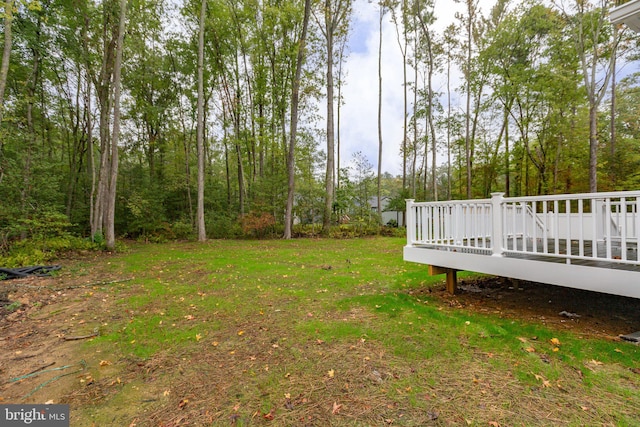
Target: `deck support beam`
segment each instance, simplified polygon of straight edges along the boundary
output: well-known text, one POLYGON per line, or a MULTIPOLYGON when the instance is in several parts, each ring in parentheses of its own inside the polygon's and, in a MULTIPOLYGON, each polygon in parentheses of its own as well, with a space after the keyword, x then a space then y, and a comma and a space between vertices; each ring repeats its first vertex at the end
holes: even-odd
POLYGON ((457 272, 458 270, 450 268, 429 265, 429 275, 433 276, 434 275, 446 274, 446 291, 453 295, 457 292, 457 272))

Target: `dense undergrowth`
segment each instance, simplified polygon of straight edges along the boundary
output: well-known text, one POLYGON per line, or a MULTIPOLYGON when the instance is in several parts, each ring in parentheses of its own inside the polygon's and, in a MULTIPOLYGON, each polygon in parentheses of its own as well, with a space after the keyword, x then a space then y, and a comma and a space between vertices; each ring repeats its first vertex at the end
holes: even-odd
MULTIPOLYGON (((32 265, 39 265, 76 253, 84 253, 90 251, 100 251, 105 249, 104 237, 100 234, 89 237, 81 237, 65 215, 52 211, 44 210, 32 218, 15 222, 3 221, 0 216, 0 267, 11 268, 32 265)), ((209 239, 280 239, 284 232, 282 225, 277 224, 272 215, 251 213, 241 218, 232 218, 220 217, 206 225, 209 239)), ((314 238, 322 236, 339 239, 375 236, 401 237, 405 235, 405 229, 392 226, 381 225, 375 221, 356 220, 348 224, 332 225, 328 234, 324 233, 320 224, 296 224, 293 229, 293 238, 314 238)), ((147 243, 165 243, 175 241, 193 241, 197 238, 189 221, 178 221, 172 224, 164 223, 142 230, 138 233, 126 233, 115 249, 127 247, 121 241, 132 240, 147 243)))

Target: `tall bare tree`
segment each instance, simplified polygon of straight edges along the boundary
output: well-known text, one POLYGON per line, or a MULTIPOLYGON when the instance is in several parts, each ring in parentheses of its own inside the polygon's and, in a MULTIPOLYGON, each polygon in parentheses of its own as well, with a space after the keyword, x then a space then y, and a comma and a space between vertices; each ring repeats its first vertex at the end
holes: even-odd
POLYGON ((122 60, 124 45, 124 40, 127 5, 127 0, 120 0, 120 8, 118 34, 117 43, 115 52, 114 71, 113 75, 114 93, 113 100, 114 104, 113 121, 113 129, 111 137, 111 158, 109 174, 108 190, 106 194, 106 200, 105 221, 104 225, 105 231, 105 239, 106 247, 111 250, 115 250, 115 210, 118 172, 118 147, 120 131, 120 125, 121 107, 120 103, 121 93, 121 82, 122 60))
POLYGON ((465 79, 466 105, 465 126, 465 150, 466 164, 467 198, 472 198, 472 177, 473 155, 473 133, 471 128, 472 116, 472 110, 471 106, 472 100, 472 57, 474 49, 474 26, 478 13, 478 0, 453 0, 457 3, 462 2, 466 5, 466 15, 458 14, 457 15, 465 29, 465 34, 466 40, 464 44, 466 56, 463 68, 463 72, 465 79))
POLYGON ((197 203, 196 226, 199 241, 203 243, 206 239, 206 233, 204 217, 204 141, 204 57, 204 38, 205 22, 207 6, 207 0, 202 0, 201 4, 199 22, 198 51, 197 80, 198 89, 197 108, 197 157, 198 165, 197 188, 197 203))
POLYGON ((327 119, 326 127, 327 151, 325 182, 325 195, 322 233, 328 233, 330 227, 335 185, 335 137, 334 114, 334 70, 336 38, 346 36, 352 8, 352 0, 325 0, 322 10, 322 20, 316 16, 316 20, 326 42, 326 73, 327 119))
POLYGON ((406 173, 407 169, 408 131, 408 97, 409 85, 407 75, 408 60, 407 57, 409 41, 409 28, 407 4, 407 0, 402 0, 402 2, 391 8, 392 17, 396 30, 396 37, 399 49, 403 59, 403 136, 401 149, 403 161, 402 184, 402 188, 405 189, 407 180, 406 173), (401 21, 398 18, 396 10, 398 6, 400 7, 401 21))
POLYGON ((383 22, 387 7, 383 0, 379 4, 379 30, 378 53, 378 114, 377 118, 378 136, 378 156, 377 179, 377 210, 378 214, 381 214, 381 180, 382 164, 383 144, 382 121, 382 92, 383 88, 382 69, 382 53, 383 31, 383 22))
POLYGON ((285 223, 284 238, 289 240, 292 236, 293 216, 293 206, 295 190, 295 152, 298 122, 298 118, 299 96, 301 81, 302 68, 304 64, 307 32, 311 9, 311 0, 305 0, 304 7, 304 15, 300 38, 298 44, 295 74, 292 86, 291 103, 291 115, 289 143, 287 158, 288 191, 285 216, 285 223))
MULTIPOLYGON (((4 96, 8 74, 10 59, 10 55, 12 47, 12 33, 13 11, 13 6, 14 0, 6 0, 4 3, 4 45, 1 65, 0 66, 0 130, 4 114, 4 96)), ((1 183, 4 175, 4 169, 2 164, 3 140, 4 139, 0 134, 0 181, 1 183)))

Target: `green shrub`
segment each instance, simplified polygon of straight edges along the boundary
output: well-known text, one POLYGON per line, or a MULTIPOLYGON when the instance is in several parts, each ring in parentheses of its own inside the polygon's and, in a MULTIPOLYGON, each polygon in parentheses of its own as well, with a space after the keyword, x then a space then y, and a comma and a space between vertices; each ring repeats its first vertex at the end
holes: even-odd
POLYGON ((322 230, 322 224, 311 224, 294 224, 292 231, 292 236, 296 238, 314 238, 319 236, 322 230))
POLYGON ((185 240, 192 240, 195 236, 194 228, 190 220, 180 219, 172 224, 171 229, 173 234, 176 239, 185 240))
POLYGON ((102 246, 93 242, 88 239, 84 239, 70 235, 66 235, 45 239, 27 239, 14 242, 0 262, 3 267, 12 268, 33 265, 42 265, 61 257, 70 253, 100 250, 102 246))
POLYGON ((231 217, 227 215, 219 213, 212 213, 206 216, 205 221, 205 225, 208 237, 216 239, 230 239, 239 238, 243 236, 241 225, 235 217, 231 217))

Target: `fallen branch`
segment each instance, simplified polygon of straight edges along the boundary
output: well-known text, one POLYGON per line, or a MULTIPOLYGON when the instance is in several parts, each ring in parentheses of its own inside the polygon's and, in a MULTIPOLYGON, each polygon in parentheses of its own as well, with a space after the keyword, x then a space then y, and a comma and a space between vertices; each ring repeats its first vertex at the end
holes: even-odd
POLYGON ((62 338, 66 341, 70 341, 86 339, 91 338, 98 336, 98 333, 96 332, 93 333, 88 335, 64 337, 62 338))

